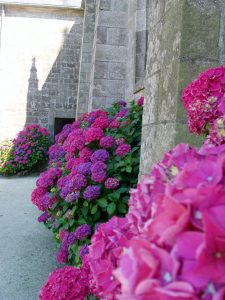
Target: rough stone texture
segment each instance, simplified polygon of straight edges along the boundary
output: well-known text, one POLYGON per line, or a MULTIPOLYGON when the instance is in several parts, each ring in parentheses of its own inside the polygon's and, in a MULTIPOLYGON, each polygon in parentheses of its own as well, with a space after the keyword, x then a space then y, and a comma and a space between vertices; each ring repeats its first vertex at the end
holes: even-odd
POLYGON ((36 219, 40 213, 31 202, 30 197, 32 191, 35 186, 35 182, 38 177, 31 176, 20 178, 4 178, 0 177, 0 235, 0 300, 37 300, 39 291, 48 277, 49 273, 53 271, 57 266, 56 261, 56 249, 54 240, 52 234, 49 230, 45 229, 43 225, 38 223, 36 219))
POLYGON ((47 127, 53 135, 55 118, 71 118, 75 117, 79 73, 80 53, 82 30, 83 15, 82 11, 69 9, 40 8, 9 6, 5 6, 5 11, 2 19, 0 37, 1 35, 0 70, 0 97, 1 101, 0 120, 0 139, 14 136, 17 132, 23 128, 24 124, 39 123, 43 126, 47 127))
POLYGON ((85 0, 85 9, 83 25, 82 43, 81 50, 80 66, 79 81, 78 90, 77 105, 77 109, 76 111, 78 116, 84 112, 88 111, 89 95, 90 88, 91 74, 93 55, 94 33, 96 17, 95 18, 96 4, 96 0, 85 0))
POLYGON ((145 80, 145 102, 143 122, 141 169, 142 174, 148 173, 152 164, 162 158, 163 153, 179 143, 184 142, 196 145, 200 144, 200 139, 188 133, 186 123, 186 117, 181 100, 180 96, 183 89, 187 84, 197 76, 199 72, 209 67, 224 63, 224 9, 225 5, 223 1, 175 0, 152 0, 149 7, 150 11, 149 21, 150 21, 147 67, 147 72, 145 80))

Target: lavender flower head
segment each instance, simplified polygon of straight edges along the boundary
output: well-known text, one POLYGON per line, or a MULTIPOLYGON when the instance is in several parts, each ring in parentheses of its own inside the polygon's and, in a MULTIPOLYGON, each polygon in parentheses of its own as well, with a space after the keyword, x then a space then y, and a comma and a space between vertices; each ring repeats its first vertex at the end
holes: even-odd
POLYGON ((80 193, 79 191, 75 191, 71 193, 66 196, 65 201, 68 203, 72 203, 78 200, 80 193))
POLYGON ((77 240, 82 240, 87 237, 91 234, 91 229, 89 225, 88 224, 84 224, 80 226, 79 226, 74 233, 74 237, 75 236, 77 240))
POLYGON ((102 161, 104 162, 108 160, 109 158, 109 152, 106 150, 101 150, 103 149, 99 150, 98 150, 93 153, 91 157, 91 161, 93 162, 102 161))
POLYGON ((89 200, 87 201, 93 200, 99 197, 100 195, 100 187, 96 185, 91 185, 93 186, 88 186, 84 192, 83 195, 84 199, 89 200))
POLYGON ((89 254, 89 248, 87 244, 84 244, 84 245, 80 247, 79 251, 79 255, 82 260, 83 260, 84 257, 88 254, 89 254))
POLYGON ((90 175, 91 173, 91 166, 92 166, 91 162, 87 162, 85 163, 81 163, 74 168, 75 171, 80 174, 86 175, 90 175))

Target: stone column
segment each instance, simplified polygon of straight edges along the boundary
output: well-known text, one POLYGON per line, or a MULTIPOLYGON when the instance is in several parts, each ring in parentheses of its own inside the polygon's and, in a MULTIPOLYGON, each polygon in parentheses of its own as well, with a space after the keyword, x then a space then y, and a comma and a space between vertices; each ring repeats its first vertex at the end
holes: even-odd
POLYGON ((143 120, 142 143, 141 168, 141 175, 148 173, 153 163, 161 159, 164 152, 175 146, 178 143, 189 143, 192 145, 198 145, 200 138, 188 133, 186 122, 186 114, 183 107, 181 99, 181 93, 184 87, 196 77, 198 73, 212 66, 224 64, 224 13, 225 5, 224 1, 194 0, 150 0, 150 20, 148 52, 146 78, 145 79, 145 103, 143 120))

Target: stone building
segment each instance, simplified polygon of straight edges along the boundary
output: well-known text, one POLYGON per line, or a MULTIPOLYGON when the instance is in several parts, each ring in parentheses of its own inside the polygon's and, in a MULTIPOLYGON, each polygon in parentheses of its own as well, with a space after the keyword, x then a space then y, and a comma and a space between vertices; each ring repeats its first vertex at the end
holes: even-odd
POLYGON ((181 91, 200 71, 208 67, 223 64, 225 59, 224 45, 225 5, 223 0, 77 0, 0 0, 0 138, 9 137, 13 135, 26 124, 37 122, 49 128, 53 136, 65 122, 70 122, 83 112, 106 106, 115 101, 123 99, 127 100, 144 95, 145 101, 143 123, 141 174, 148 172, 152 164, 162 156, 163 152, 179 142, 196 143, 196 139, 187 133, 185 113, 180 98, 181 91))

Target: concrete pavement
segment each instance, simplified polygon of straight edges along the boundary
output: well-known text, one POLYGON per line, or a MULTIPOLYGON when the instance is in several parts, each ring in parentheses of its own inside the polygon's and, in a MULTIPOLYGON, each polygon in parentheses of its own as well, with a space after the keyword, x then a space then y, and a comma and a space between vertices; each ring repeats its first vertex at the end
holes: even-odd
POLYGON ((35 184, 37 177, 33 176, 26 176, 28 177, 8 178, 0 177, 0 300, 37 300, 39 291, 47 278, 49 273, 56 267, 56 249, 51 232, 45 229, 43 225, 38 223, 37 220, 39 213, 35 206, 31 203, 30 196, 35 184))

